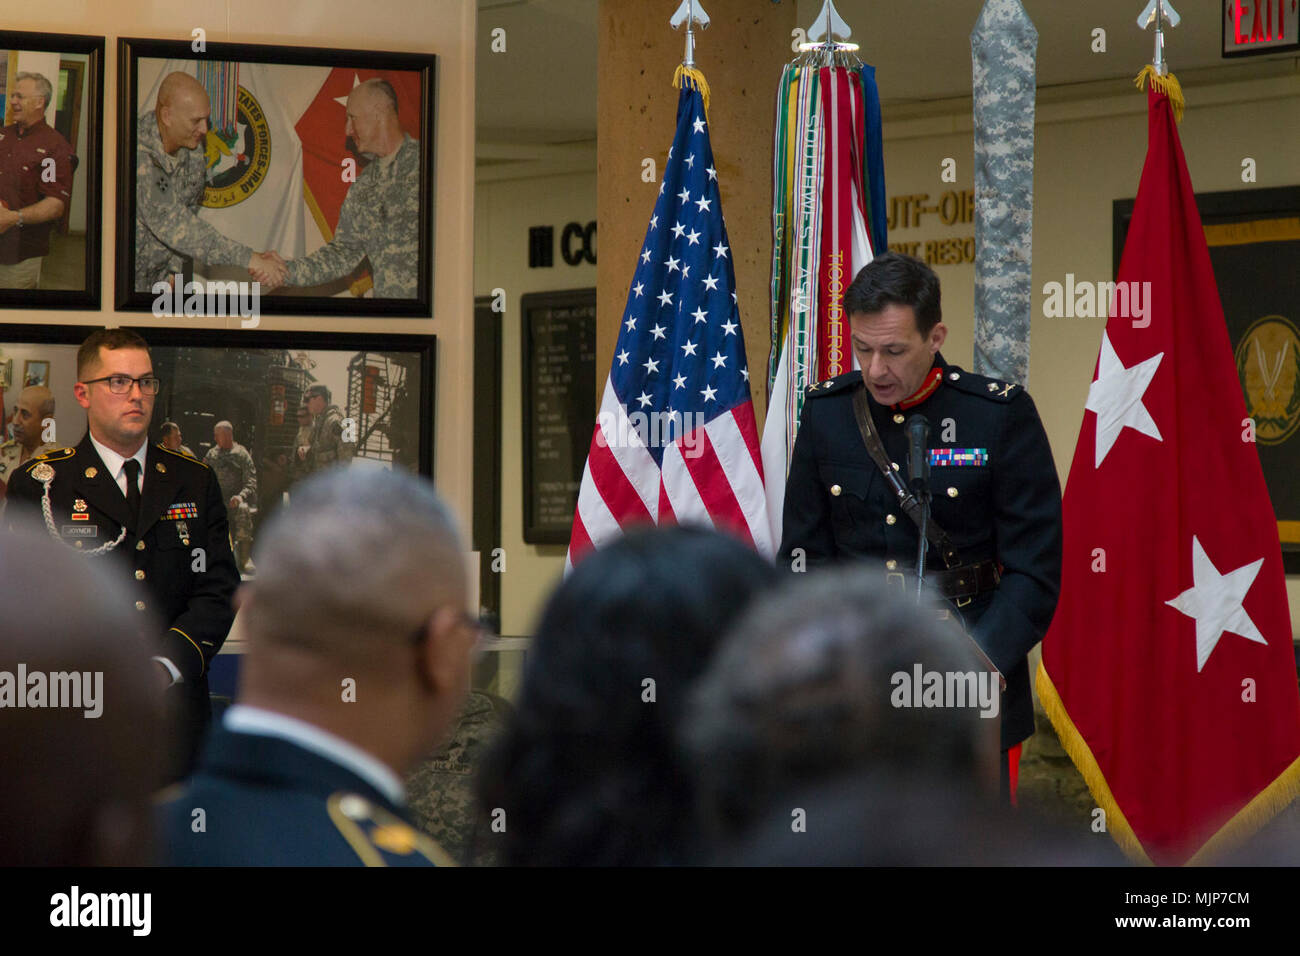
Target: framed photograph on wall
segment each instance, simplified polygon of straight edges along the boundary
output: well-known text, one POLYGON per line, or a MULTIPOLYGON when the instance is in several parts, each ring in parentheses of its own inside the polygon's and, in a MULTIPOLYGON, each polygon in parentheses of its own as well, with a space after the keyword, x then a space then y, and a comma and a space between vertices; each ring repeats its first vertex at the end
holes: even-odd
MULTIPOLYGON (((249 546, 266 518, 292 496, 293 485, 309 475, 331 466, 399 468, 432 477, 436 344, 434 336, 149 328, 136 330, 149 344, 154 372, 163 382, 154 402, 149 438, 204 460, 217 443, 214 433, 218 422, 231 424, 234 441, 245 448, 253 461, 257 486, 246 520, 249 546)), ((83 327, 0 324, 0 366, 10 361, 28 370, 43 364, 55 401, 55 444, 76 445, 86 433, 86 415, 73 396, 78 345, 93 329, 83 327)), ((7 389, 0 396, 7 416, 18 394, 7 389)))
MULTIPOLYGON (((1293 478, 1300 470, 1300 269, 1300 186, 1196 194, 1197 201, 1248 415, 1255 421, 1256 446, 1277 519, 1285 572, 1300 573, 1300 486, 1293 478)), ((1135 201, 1118 199, 1114 205, 1114 267, 1116 274, 1135 201)))
MULTIPOLYGON (((119 41, 116 307, 164 314, 207 315, 216 297, 248 293, 242 284, 259 281, 259 312, 267 314, 430 316, 432 304, 436 79, 437 57, 430 55, 212 43, 199 55, 185 42, 123 38, 119 41)), ((223 315, 238 314, 226 301, 223 315)))
POLYGON ((0 132, 0 307, 96 310, 100 307, 102 219, 101 215, 104 37, 0 31, 0 110, 3 114, 3 128, 0 132))
POLYGON ((25 387, 49 387, 50 379, 50 362, 43 360, 26 360, 24 367, 23 383, 25 387))

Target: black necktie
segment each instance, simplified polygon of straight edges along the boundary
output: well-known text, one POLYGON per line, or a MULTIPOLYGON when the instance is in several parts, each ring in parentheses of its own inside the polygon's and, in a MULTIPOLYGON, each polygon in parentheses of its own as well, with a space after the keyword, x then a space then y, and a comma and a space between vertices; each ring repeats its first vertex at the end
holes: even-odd
POLYGON ((140 463, 135 458, 125 461, 124 466, 127 482, 126 498, 132 524, 129 530, 134 531, 138 524, 141 505, 141 497, 139 486, 140 463))

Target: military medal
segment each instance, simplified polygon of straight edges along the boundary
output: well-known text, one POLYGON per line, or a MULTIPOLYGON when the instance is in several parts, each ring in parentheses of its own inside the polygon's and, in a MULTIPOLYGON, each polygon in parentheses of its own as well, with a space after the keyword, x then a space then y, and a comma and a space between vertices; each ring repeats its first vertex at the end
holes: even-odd
POLYGON ((52 467, 48 463, 42 462, 33 469, 31 476, 36 480, 42 482, 49 482, 54 478, 55 473, 52 467))

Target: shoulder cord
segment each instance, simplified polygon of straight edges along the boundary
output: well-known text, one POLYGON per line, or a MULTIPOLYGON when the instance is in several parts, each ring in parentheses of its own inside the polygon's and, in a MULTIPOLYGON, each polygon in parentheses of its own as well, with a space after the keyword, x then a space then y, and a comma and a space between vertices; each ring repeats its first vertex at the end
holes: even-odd
MULTIPOLYGON (((44 487, 41 505, 45 526, 49 534, 54 538, 61 541, 61 537, 55 527, 52 516, 52 507, 50 501, 50 489, 54 476, 50 475, 46 478, 40 479, 44 487)), ((124 525, 117 539, 91 550, 80 552, 87 557, 94 557, 101 556, 117 547, 124 539, 126 535, 126 529, 124 525)))

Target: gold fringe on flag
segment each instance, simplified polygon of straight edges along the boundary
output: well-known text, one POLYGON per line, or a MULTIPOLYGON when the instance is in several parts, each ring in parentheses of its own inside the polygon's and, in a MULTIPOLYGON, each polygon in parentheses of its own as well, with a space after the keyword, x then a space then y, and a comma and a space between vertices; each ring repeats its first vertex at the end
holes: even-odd
MULTIPOLYGON (((1099 807, 1104 811, 1107 830, 1123 852, 1136 863, 1150 866, 1152 862, 1121 811, 1091 751, 1069 716, 1044 666, 1040 661, 1036 677, 1036 688, 1041 702, 1058 735, 1063 748, 1083 777, 1099 807)), ((1197 866, 1212 864, 1216 858, 1244 843, 1300 795, 1300 758, 1297 758, 1276 778, 1233 816, 1188 859, 1184 865, 1197 866)))
POLYGON ((1135 85, 1140 89, 1144 89, 1146 82, 1150 82, 1152 88, 1157 92, 1166 95, 1169 99, 1176 123, 1181 123, 1185 107, 1185 99, 1178 80, 1173 73, 1158 74, 1153 65, 1147 64, 1135 79, 1135 85))
POLYGON ((693 85, 701 94, 705 109, 707 121, 710 101, 710 90, 707 82, 702 72, 697 69, 680 64, 676 69, 672 84, 674 88, 681 89, 683 83, 693 85))
POLYGON ((1044 666, 1040 661, 1036 677, 1036 689, 1045 711, 1057 733, 1061 745, 1084 779, 1099 807, 1103 810, 1106 829, 1119 847, 1136 864, 1150 866, 1152 863, 1118 805, 1092 752, 1069 716, 1044 666))

